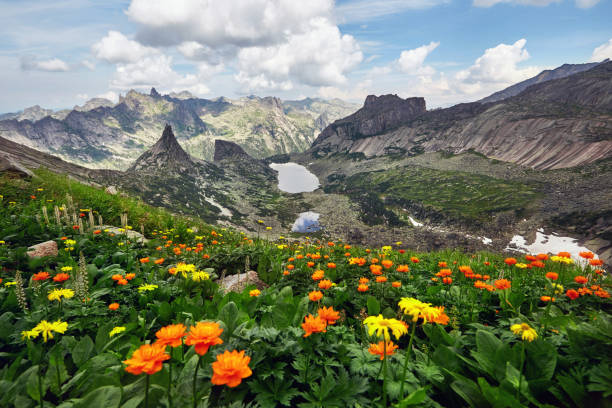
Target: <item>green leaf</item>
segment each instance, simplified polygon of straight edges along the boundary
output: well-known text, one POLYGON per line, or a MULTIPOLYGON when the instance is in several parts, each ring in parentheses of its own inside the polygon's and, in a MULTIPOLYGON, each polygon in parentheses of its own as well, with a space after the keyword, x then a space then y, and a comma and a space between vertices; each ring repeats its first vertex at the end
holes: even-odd
POLYGON ((411 393, 396 405, 397 408, 401 408, 413 405, 418 405, 422 403, 427 397, 427 393, 426 392, 428 387, 422 387, 411 393))
POLYGON ((83 336, 77 343, 72 351, 72 359, 76 366, 80 368, 89 358, 94 348, 94 344, 92 340, 89 336, 83 336))
POLYGON ((118 408, 121 401, 122 391, 120 387, 116 386, 103 386, 95 389, 85 396, 74 408, 94 408, 92 407, 118 408))
POLYGON ((371 316, 376 316, 381 313, 380 312, 380 304, 378 300, 374 297, 372 296, 368 296, 367 299, 367 303, 368 315, 371 316))

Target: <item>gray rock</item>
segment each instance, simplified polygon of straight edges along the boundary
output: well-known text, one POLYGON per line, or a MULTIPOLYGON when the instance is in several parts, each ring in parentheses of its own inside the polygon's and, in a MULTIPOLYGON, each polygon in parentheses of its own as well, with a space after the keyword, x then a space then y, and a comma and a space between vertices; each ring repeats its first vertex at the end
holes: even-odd
POLYGON ((94 229, 99 229, 104 231, 108 233, 113 233, 117 235, 126 234, 129 240, 134 240, 143 244, 149 241, 140 233, 134 230, 120 231, 120 228, 113 226, 95 226, 94 229))
POLYGON ((27 256, 31 258, 35 258, 47 256, 58 256, 58 244, 54 241, 45 241, 47 242, 40 243, 32 246, 28 248, 27 256))
POLYGON ((255 285, 259 290, 266 288, 268 285, 259 279, 257 272, 253 271, 250 271, 245 273, 226 276, 218 281, 217 282, 222 290, 226 292, 241 292, 249 285, 255 285))
POLYGON ((115 186, 108 186, 107 188, 106 186, 105 192, 109 194, 116 195, 118 192, 115 186))
POLYGON ((0 156, 0 173, 6 173, 17 176, 23 178, 30 178, 34 176, 34 175, 30 170, 26 168, 16 161, 8 157, 0 156))

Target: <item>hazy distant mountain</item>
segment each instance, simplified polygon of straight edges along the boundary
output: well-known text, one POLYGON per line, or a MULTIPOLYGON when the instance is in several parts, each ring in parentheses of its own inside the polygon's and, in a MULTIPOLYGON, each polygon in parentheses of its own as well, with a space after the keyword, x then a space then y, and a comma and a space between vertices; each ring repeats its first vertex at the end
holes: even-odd
POLYGON ((349 117, 334 122, 319 135, 309 152, 318 157, 339 152, 350 153, 362 153, 369 157, 391 154, 409 156, 427 152, 442 151, 456 153, 472 150, 493 158, 541 169, 572 167, 612 156, 612 62, 604 62, 590 69, 559 79, 554 79, 529 86, 522 93, 493 103, 483 104, 478 102, 458 105, 449 108, 430 111, 420 110, 404 111, 410 100, 389 96, 377 98, 369 96, 363 108, 349 117))
MULTIPOLYGON (((562 78, 581 72, 588 70, 600 64, 598 61, 593 63, 575 64, 565 64, 552 70, 545 70, 536 76, 523 81, 495 93, 478 101, 481 103, 496 102, 519 94, 532 85, 548 81, 562 78)), ((604 62, 609 62, 607 58, 604 62)))

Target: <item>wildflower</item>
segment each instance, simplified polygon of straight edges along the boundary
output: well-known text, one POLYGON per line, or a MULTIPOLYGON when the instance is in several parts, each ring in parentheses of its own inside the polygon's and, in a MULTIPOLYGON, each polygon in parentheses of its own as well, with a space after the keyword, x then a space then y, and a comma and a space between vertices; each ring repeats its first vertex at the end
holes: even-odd
POLYGON ((319 301, 323 296, 322 292, 318 291, 310 291, 308 295, 309 299, 314 302, 315 301, 319 301))
POLYGON ((564 290, 563 286, 559 284, 553 283, 552 286, 553 289, 555 294, 560 294, 564 292, 564 290))
POLYGON ((568 264, 572 264, 573 262, 573 260, 571 258, 567 257, 555 256, 551 256, 550 259, 551 260, 554 262, 556 262, 568 264))
POLYGON ((414 263, 418 263, 420 262, 418 258, 416 257, 411 257, 411 261, 414 263))
POLYGON ((494 282, 495 287, 499 290, 511 289, 511 283, 509 280, 505 279, 499 279, 494 282))
POLYGON ((600 259, 592 259, 588 261, 591 266, 599 266, 603 265, 603 261, 600 259))
POLYGON ((549 296, 541 296, 540 299, 543 302, 550 302, 552 299, 553 303, 556 299, 553 296, 552 298, 549 296))
POLYGON ((556 255, 559 257, 564 258, 571 258, 571 254, 568 252, 560 252, 556 255))
POLYGON ((357 290, 360 292, 365 292, 369 290, 369 286, 365 284, 359 284, 357 290))
POLYGON ((120 307, 119 303, 111 303, 110 305, 109 303, 108 309, 112 311, 115 311, 120 307))
POLYGON ((586 277, 582 276, 579 275, 574 278, 574 281, 579 284, 585 284, 589 281, 588 280, 586 277))
POLYGON ((95 235, 101 234, 102 231, 98 229, 99 230, 94 230, 93 233, 95 235))
POLYGON ((197 272, 193 272, 191 276, 192 281, 198 282, 205 281, 210 279, 210 277, 208 273, 204 271, 195 271, 197 272))
POLYGON ((49 272, 38 272, 32 276, 32 280, 35 281, 42 281, 46 280, 50 278, 50 276, 49 272))
POLYGON ((605 290, 600 288, 601 289, 596 290, 593 294, 601 298, 610 298, 610 293, 605 290))
POLYGON ((156 332, 156 336, 158 340, 156 342, 165 347, 166 346, 177 347, 182 344, 182 339, 185 335, 186 327, 182 324, 174 324, 168 325, 162 328, 156 332))
POLYGON ((61 322, 59 319, 55 322, 51 323, 43 319, 39 324, 31 330, 42 334, 45 343, 49 339, 53 339, 53 332, 58 332, 56 333, 64 334, 67 329, 68 325, 66 322, 61 322))
POLYGON ((446 268, 447 266, 447 262, 443 261, 439 261, 441 262, 438 262, 438 267, 441 268, 446 268))
POLYGON ((164 258, 160 258, 158 259, 157 259, 153 262, 158 265, 162 264, 165 260, 164 258))
POLYGON ((369 279, 364 277, 361 277, 359 280, 359 284, 367 284, 369 281, 369 279))
POLYGON ((136 274, 134 273, 127 273, 125 276, 125 280, 128 280, 129 281, 135 278, 136 274))
POLYGON ((195 326, 191 326, 188 334, 185 340, 185 344, 189 346, 194 344, 195 348, 195 352, 200 355, 205 355, 208 351, 209 347, 223 343, 222 339, 219 337, 224 330, 215 322, 198 322, 195 326))
POLYGON ((325 308, 327 307, 322 307, 318 309, 318 316, 322 319, 326 321, 326 324, 331 325, 335 324, 335 323, 340 317, 339 312, 334 310, 333 307, 325 308))
POLYGON ((515 265, 517 262, 518 261, 514 258, 507 258, 504 260, 504 264, 505 263, 509 266, 515 265))
POLYGON ((359 266, 363 266, 367 262, 365 258, 358 258, 354 257, 349 260, 349 264, 352 265, 356 264, 359 266))
POLYGON ((75 292, 71 289, 54 289, 49 292, 48 297, 49 300, 52 301, 54 300, 61 301, 62 297, 68 299, 73 297, 75 292))
POLYGON ((307 262, 307 267, 312 268, 310 267, 314 267, 315 263, 316 262, 310 261, 307 262))
POLYGON ((332 269, 336 268, 336 264, 332 262, 328 262, 330 263, 327 263, 327 267, 331 269, 332 269))
POLYGON ((558 274, 554 272, 547 272, 545 276, 546 276, 546 278, 553 280, 557 280, 558 278, 558 274))
POLYGON ((115 281, 120 281, 118 280, 124 279, 123 275, 119 274, 115 274, 111 276, 111 279, 115 281))
POLYGON ((285 267, 289 270, 292 270, 296 267, 292 264, 289 264, 285 267))
POLYGON ((244 355, 245 351, 244 350, 239 352, 234 349, 232 352, 226 351, 222 354, 217 355, 217 360, 212 363, 213 375, 211 381, 214 385, 226 385, 231 388, 238 386, 243 381, 241 380, 252 375, 252 370, 247 366, 250 362, 250 357, 244 355))
POLYGON ((333 284, 331 280, 326 279, 319 281, 318 287, 321 289, 327 289, 331 288, 333 284))
POLYGON ((73 270, 74 269, 70 266, 65 266, 61 268, 61 271, 64 272, 68 272, 73 270))
POLYGON ((323 279, 324 275, 324 271, 322 270, 316 270, 311 276, 312 280, 317 281, 323 279))
POLYGON ((318 315, 314 316, 310 314, 306 316, 304 322, 302 323, 302 327, 305 333, 302 337, 307 337, 314 333, 326 332, 327 321, 318 315))
POLYGON ((149 291, 153 291, 153 290, 158 288, 158 285, 152 284, 145 284, 138 287, 138 291, 142 293, 142 292, 149 291))
POLYGON ((393 282, 392 283, 392 287, 397 288, 401 287, 401 282, 399 281, 395 281, 393 282))
POLYGON ((515 267, 522 269, 523 269, 527 268, 527 264, 523 263, 517 263, 516 262, 515 267))
POLYGON ((520 335, 523 340, 530 342, 538 338, 537 332, 526 323, 522 323, 520 324, 515 324, 510 327, 510 330, 516 335, 520 335))
POLYGON ((452 284, 453 280, 451 277, 444 277, 442 281, 443 281, 444 284, 450 284, 448 285, 452 284))
POLYGON ((387 269, 391 268, 391 267, 393 264, 394 263, 390 260, 386 259, 381 262, 381 263, 384 268, 387 269))
POLYGON ((417 322, 418 318, 423 318, 423 323, 432 322, 441 318, 445 308, 440 308, 434 307, 429 303, 422 302, 414 298, 402 298, 398 304, 404 313, 411 316, 413 322, 417 322))
POLYGON ((13 281, 8 281, 10 282, 5 282, 4 285, 6 287, 13 286, 17 285, 17 282, 13 281))
POLYGON ((409 272, 409 266, 404 264, 405 265, 398 265, 398 267, 396 269, 397 272, 409 272))
POLYGON ((544 261, 548 259, 548 255, 546 254, 541 253, 536 255, 536 258, 541 261, 544 261))
POLYGON ((130 359, 123 361, 124 364, 129 365, 124 369, 128 372, 137 375, 143 373, 143 372, 150 375, 159 372, 162 368, 163 361, 170 359, 169 355, 165 353, 165 346, 155 343, 153 344, 145 344, 135 351, 130 359))
POLYGON ((249 291, 249 296, 252 297, 257 297, 261 294, 260 290, 256 289, 252 289, 254 290, 249 291))
POLYGON ((115 326, 109 333, 109 337, 112 337, 125 331, 127 329, 123 326, 115 326))
POLYGON ((574 300, 579 297, 579 293, 575 290, 573 289, 569 289, 566 293, 567 296, 572 300, 574 300))
POLYGON ((376 282, 379 283, 383 283, 387 282, 387 277, 383 276, 379 276, 376 278, 376 282))
POLYGON ((58 274, 54 276, 53 281, 60 283, 61 283, 69 279, 70 275, 65 273, 58 273, 58 274))
POLYGON ((382 275, 382 266, 376 264, 372 264, 371 266, 370 264, 370 270, 373 275, 382 275))
POLYGON ((118 283, 116 284, 121 285, 127 285, 128 281, 126 279, 122 278, 116 282, 118 283))
POLYGON ((380 341, 379 343, 375 344, 371 344, 368 350, 372 355, 376 355, 380 356, 380 360, 383 360, 385 356, 385 348, 386 350, 386 356, 390 356, 394 354, 394 350, 398 348, 394 343, 390 341, 386 342, 386 346, 384 341, 380 341))
POLYGON ((540 268, 544 268, 545 266, 546 265, 542 262, 537 260, 530 263, 534 267, 540 268))
POLYGON ((380 313, 378 316, 370 316, 364 319, 363 323, 367 326, 369 335, 372 336, 376 332, 376 336, 384 336, 385 341, 390 339, 389 331, 391 331, 397 340, 403 335, 407 333, 407 329, 405 325, 400 321, 396 319, 388 319, 384 318, 380 313))
POLYGON ((29 330, 27 331, 23 331, 21 332, 22 340, 29 340, 35 338, 37 338, 40 333, 39 331, 33 330, 29 330))
POLYGON ((291 273, 287 270, 284 270, 283 273, 284 276, 286 276, 290 274, 291 273))
POLYGON ((149 263, 150 261, 149 257, 144 257, 146 258, 142 258, 139 260, 141 264, 149 263))

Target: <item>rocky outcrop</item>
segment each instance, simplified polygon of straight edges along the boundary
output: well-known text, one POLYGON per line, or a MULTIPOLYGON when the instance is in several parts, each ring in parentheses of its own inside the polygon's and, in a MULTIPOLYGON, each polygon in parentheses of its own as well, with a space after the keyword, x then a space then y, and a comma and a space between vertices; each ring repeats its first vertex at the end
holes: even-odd
POLYGON ((409 113, 404 120, 397 116, 400 104, 397 98, 386 97, 385 103, 379 103, 380 98, 367 100, 363 108, 355 114, 335 122, 323 131, 310 149, 310 153, 319 156, 335 152, 362 153, 369 157, 391 154, 410 155, 440 151, 459 153, 472 150, 492 158, 540 169, 552 169, 570 167, 589 163, 612 156, 612 61, 598 65, 594 68, 564 78, 553 80, 530 86, 518 95, 493 104, 470 103, 418 114, 418 108, 411 117, 409 113), (385 129, 378 118, 398 118, 393 127, 385 129), (368 105, 377 106, 377 110, 368 115, 368 105), (373 117, 369 121, 363 117, 373 117))
POLYGON ((50 240, 39 244, 34 245, 28 248, 28 252, 27 253, 28 257, 33 258, 37 258, 47 256, 53 257, 58 255, 58 244, 54 241, 50 240))
POLYGON ((14 177, 25 178, 29 178, 33 177, 33 173, 28 169, 23 166, 18 162, 6 156, 0 156, 0 173, 8 175, 14 177))
POLYGON ((220 139, 215 139, 214 157, 214 161, 217 162, 226 159, 240 159, 255 160, 245 152, 238 144, 220 139))
POLYGON ((185 152, 176 139, 170 125, 166 125, 161 138, 148 150, 138 158, 128 171, 153 171, 159 169, 164 169, 185 170, 194 166, 194 162, 190 155, 185 152))
POLYGON ((226 276, 221 279, 217 282, 221 290, 225 292, 242 292, 246 287, 250 285, 254 285, 258 289, 262 290, 268 286, 265 282, 261 281, 256 271, 250 271, 245 273, 226 276))

